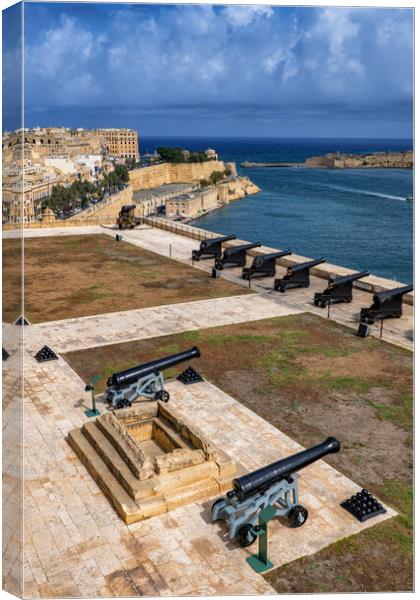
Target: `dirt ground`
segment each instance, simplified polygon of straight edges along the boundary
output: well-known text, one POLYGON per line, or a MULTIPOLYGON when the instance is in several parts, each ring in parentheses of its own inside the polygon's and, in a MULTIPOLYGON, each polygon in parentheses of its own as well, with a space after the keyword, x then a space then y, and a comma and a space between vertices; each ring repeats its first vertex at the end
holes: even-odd
MULTIPOLYGON (((249 293, 247 289, 229 282, 222 278, 215 280, 202 271, 137 247, 125 242, 118 242, 106 235, 31 238, 25 240, 25 316, 32 323, 47 321, 189 301, 238 295, 249 293)), ((16 267, 21 257, 21 242, 17 239, 3 240, 3 321, 14 322, 21 313, 20 288, 20 274, 16 267)))
MULTIPOLYGON (((413 445, 412 364, 412 353, 376 339, 361 339, 344 327, 309 314, 305 314, 204 330, 65 354, 66 359, 86 382, 97 372, 103 376, 99 389, 104 390, 107 377, 113 372, 197 344, 203 356, 192 363, 204 376, 304 446, 309 446, 329 435, 336 436, 342 443, 342 452, 327 458, 328 462, 396 509, 401 514, 393 519, 331 546, 319 553, 273 570, 265 576, 279 593, 381 591, 405 591, 413 589, 412 490, 413 445)), ((165 374, 171 378, 187 365, 181 365, 165 374)))

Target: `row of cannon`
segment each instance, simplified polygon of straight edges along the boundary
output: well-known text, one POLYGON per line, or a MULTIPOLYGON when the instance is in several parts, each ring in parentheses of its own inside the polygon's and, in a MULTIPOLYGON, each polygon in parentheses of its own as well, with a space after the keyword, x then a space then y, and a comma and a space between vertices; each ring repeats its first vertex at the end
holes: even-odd
MULTIPOLYGON (((192 262, 207 259, 214 259, 213 278, 219 277, 221 271, 227 268, 242 268, 242 278, 250 282, 255 278, 274 277, 274 290, 283 293, 290 288, 307 288, 310 284, 310 269, 327 261, 324 257, 288 266, 285 275, 281 278, 276 278, 277 259, 293 254, 291 250, 281 251, 255 256, 250 267, 246 266, 248 251, 261 246, 261 242, 251 243, 223 248, 222 245, 229 241, 237 239, 235 234, 201 241, 199 249, 192 251, 192 262)), ((380 319, 401 317, 403 296, 413 290, 413 286, 409 285, 376 293, 373 298, 373 304, 368 308, 362 308, 360 314, 360 322, 371 324, 380 319)), ((326 289, 322 292, 316 292, 314 296, 314 305, 322 308, 334 304, 351 302, 353 298, 353 283, 358 280, 370 275, 369 271, 365 270, 344 276, 330 276, 326 289)))

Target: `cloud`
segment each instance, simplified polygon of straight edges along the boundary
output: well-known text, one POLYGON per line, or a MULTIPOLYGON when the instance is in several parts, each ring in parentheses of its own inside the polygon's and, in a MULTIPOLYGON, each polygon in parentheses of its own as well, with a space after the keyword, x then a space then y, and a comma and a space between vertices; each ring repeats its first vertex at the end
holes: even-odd
POLYGON ((45 90, 52 90, 52 95, 59 102, 67 103, 94 97, 103 89, 96 75, 93 65, 96 59, 101 56, 108 40, 105 32, 95 35, 74 18, 61 14, 57 25, 42 32, 37 44, 25 44, 25 66, 26 86, 31 91, 39 85, 41 89, 46 84, 45 90))
POLYGON ((273 11, 271 7, 267 6, 248 5, 236 6, 227 6, 223 11, 224 16, 225 16, 230 24, 234 27, 245 27, 251 24, 255 20, 262 17, 268 18, 273 15, 273 11))
MULTIPOLYGON (((35 5, 29 3, 25 11, 27 42, 25 56, 27 101, 35 105, 65 105, 138 107, 177 106, 206 107, 209 103, 215 106, 238 106, 238 115, 245 104, 275 119, 271 106, 279 106, 278 115, 289 105, 290 110, 310 104, 318 116, 322 111, 326 116, 333 105, 350 113, 357 107, 370 118, 366 107, 376 107, 378 115, 398 111, 412 101, 412 11, 403 9, 315 8, 291 8, 254 6, 168 5, 154 6, 150 5, 112 6, 98 13, 89 5, 79 6, 78 11, 70 14, 66 4, 50 6, 42 19, 35 20, 35 5)), ((301 109, 308 119, 310 111, 301 109)))

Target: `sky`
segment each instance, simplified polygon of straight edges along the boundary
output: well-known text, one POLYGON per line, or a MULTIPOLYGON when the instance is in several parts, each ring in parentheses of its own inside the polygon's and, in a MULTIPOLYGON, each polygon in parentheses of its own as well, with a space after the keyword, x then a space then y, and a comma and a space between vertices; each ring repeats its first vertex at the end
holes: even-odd
MULTIPOLYGON (((173 136, 410 138, 412 134, 413 60, 413 13, 411 9, 248 6, 99 4, 26 2, 25 7, 25 126, 45 125, 130 127, 138 129, 141 135, 173 136)), ((6 37, 4 87, 14 90, 12 79, 16 77, 19 56, 15 43, 6 37)), ((4 108, 3 130, 17 127, 15 104, 11 98, 4 108)), ((16 22, 15 7, 2 13, 7 27, 16 22)))

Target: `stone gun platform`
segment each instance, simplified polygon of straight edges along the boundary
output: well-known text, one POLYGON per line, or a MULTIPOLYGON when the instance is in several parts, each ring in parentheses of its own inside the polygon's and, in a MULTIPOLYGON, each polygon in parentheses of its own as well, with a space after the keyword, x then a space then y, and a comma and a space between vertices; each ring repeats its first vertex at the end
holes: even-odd
MULTIPOLYGON (((199 241, 177 234, 152 227, 143 226, 138 229, 130 232, 124 237, 126 241, 161 254, 168 255, 170 249, 171 257, 191 265, 191 251, 198 248, 199 241)), ((310 312, 326 318, 328 309, 317 308, 313 303, 314 293, 323 291, 327 285, 327 280, 311 274, 311 286, 305 290, 300 288, 287 290, 285 294, 273 291, 274 278, 270 277, 253 280, 251 286, 254 291, 269 293, 286 308, 310 312)), ((387 341, 412 350, 413 346, 413 307, 404 303, 404 313, 400 319, 392 319, 384 321, 382 337, 387 341)), ((357 330, 359 318, 360 308, 371 306, 373 295, 360 289, 354 289, 354 298, 352 304, 343 304, 331 306, 330 318, 353 329, 357 330)), ((221 272, 221 276, 244 287, 249 284, 241 278, 242 268, 229 268, 221 272)), ((213 264, 210 260, 197 262, 194 267, 207 271, 210 275, 213 264)), ((380 337, 380 323, 371 326, 371 336, 380 337)), ((278 266, 276 277, 283 277, 286 271, 286 267, 278 266)), ((101 229, 111 235, 116 233, 111 229, 101 229)), ((250 266, 252 258, 248 256, 246 265, 250 266)))
MULTIPOLYGON (((25 448, 24 597, 86 597, 183 595, 274 594, 274 590, 266 580, 252 571, 244 560, 252 550, 228 543, 223 527, 210 521, 209 513, 212 500, 196 500, 187 505, 130 525, 124 523, 65 439, 69 432, 88 423, 82 409, 89 405, 89 394, 83 392, 84 383, 60 356, 58 361, 37 363, 33 355, 45 341, 32 326, 25 329, 25 448)), ((301 450, 301 446, 229 395, 207 381, 191 386, 174 381, 167 384, 171 395, 170 406, 184 419, 199 424, 202 433, 218 448, 224 448, 229 457, 248 472, 301 450)), ((270 523, 270 556, 275 566, 281 566, 298 558, 315 553, 333 542, 366 529, 395 515, 392 509, 379 517, 361 524, 338 506, 341 501, 360 489, 362 482, 355 483, 324 462, 320 460, 303 471, 300 481, 301 502, 309 509, 309 520, 301 529, 289 529, 277 520, 270 523)), ((5 376, 9 377, 17 349, 14 326, 6 326, 4 343, 13 356, 4 364, 5 376)), ((14 430, 5 430, 5 443, 13 443, 14 430)))
POLYGON ((236 464, 220 449, 216 449, 198 428, 183 417, 172 406, 156 401, 136 403, 133 407, 112 412, 108 412, 92 421, 85 423, 81 428, 70 431, 68 435, 69 443, 100 487, 108 497, 119 515, 128 524, 169 511, 197 500, 203 500, 228 490, 236 473, 236 464))

